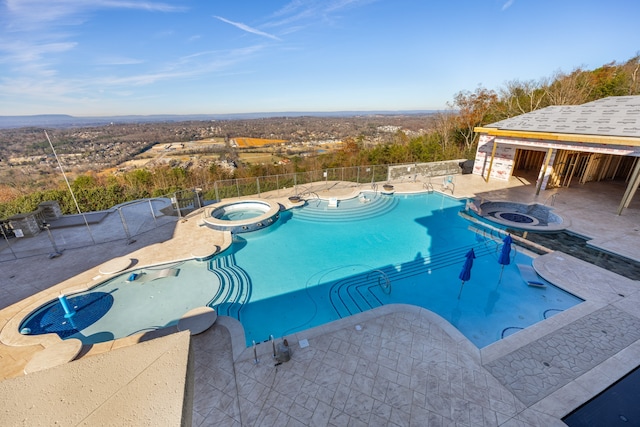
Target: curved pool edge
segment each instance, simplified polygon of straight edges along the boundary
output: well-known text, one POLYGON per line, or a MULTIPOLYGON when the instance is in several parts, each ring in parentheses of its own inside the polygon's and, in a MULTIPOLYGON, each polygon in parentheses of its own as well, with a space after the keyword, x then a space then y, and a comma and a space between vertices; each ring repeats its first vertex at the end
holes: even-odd
MULTIPOLYGON (((437 326, 453 340, 456 345, 464 349, 478 364, 481 359, 480 349, 449 322, 438 314, 428 309, 411 304, 393 303, 374 308, 363 312, 358 313, 321 325, 280 337, 276 337, 276 342, 286 338, 295 351, 300 349, 299 344, 301 340, 313 339, 323 335, 345 329, 355 329, 356 325, 395 313, 405 313, 419 316, 423 322, 430 322, 437 326)), ((234 359, 234 363, 241 360, 249 360, 254 358, 254 351, 252 346, 246 347, 244 330, 240 322, 235 319, 220 315, 218 319, 225 319, 223 325, 232 327, 229 331, 232 337, 232 351, 234 359)), ((259 360, 266 360, 272 358, 272 347, 269 341, 256 343, 256 352, 259 360)))
POLYGON ((635 281, 579 259, 561 251, 556 251, 534 257, 532 265, 537 274, 547 281, 584 301, 568 309, 491 344, 481 349, 484 364, 499 358, 531 342, 535 341, 607 306, 621 306, 627 303, 631 294, 638 294, 637 285, 635 281), (600 283, 615 283, 615 286, 602 287, 600 283), (598 276, 598 280, 593 280, 594 275, 598 276), (584 279, 589 276, 591 280, 584 279))

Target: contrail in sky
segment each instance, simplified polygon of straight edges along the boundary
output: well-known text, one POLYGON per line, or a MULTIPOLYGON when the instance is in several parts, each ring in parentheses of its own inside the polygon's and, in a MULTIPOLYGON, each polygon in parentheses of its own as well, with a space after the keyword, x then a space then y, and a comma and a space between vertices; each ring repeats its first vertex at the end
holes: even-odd
POLYGON ((216 19, 234 26, 244 31, 254 34, 269 38, 280 41, 281 39, 276 36, 259 30, 248 26, 242 23, 234 22, 219 16, 214 16, 216 19))

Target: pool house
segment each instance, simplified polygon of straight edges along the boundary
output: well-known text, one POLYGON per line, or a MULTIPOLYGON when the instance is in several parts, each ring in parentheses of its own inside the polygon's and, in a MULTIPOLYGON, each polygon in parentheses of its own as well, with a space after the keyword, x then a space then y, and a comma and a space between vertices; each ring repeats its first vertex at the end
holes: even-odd
POLYGON ((617 207, 617 213, 621 214, 630 204, 637 190, 640 179, 640 96, 623 96, 606 98, 580 105, 551 106, 474 129, 480 136, 472 173, 482 176, 486 180, 507 180, 511 177, 529 178, 534 181, 536 194, 548 188, 564 188, 573 185, 609 180, 623 181, 627 183, 625 191, 617 207))

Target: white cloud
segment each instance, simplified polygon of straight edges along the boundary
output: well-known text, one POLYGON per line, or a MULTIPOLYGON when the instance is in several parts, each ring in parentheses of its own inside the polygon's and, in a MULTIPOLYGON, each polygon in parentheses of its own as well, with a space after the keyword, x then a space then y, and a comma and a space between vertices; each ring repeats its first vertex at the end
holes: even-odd
POLYGON ((5 5, 7 22, 16 31, 23 29, 30 30, 38 26, 48 23, 56 26, 65 25, 78 25, 85 21, 87 17, 91 12, 104 9, 134 9, 155 12, 181 12, 187 9, 157 2, 142 2, 106 0, 94 0, 90 1, 78 0, 6 0, 5 5))
POLYGON ((326 11, 330 12, 346 8, 352 6, 359 6, 369 4, 378 0, 334 0, 328 4, 326 8, 326 11))
MULTIPOLYGON (((20 104, 38 109, 40 104, 54 109, 53 105, 77 105, 87 100, 91 101, 112 96, 142 96, 147 91, 138 88, 162 82, 195 80, 204 75, 210 81, 224 75, 251 74, 256 71, 250 66, 235 69, 234 65, 241 63, 250 64, 250 60, 275 44, 264 41, 238 49, 224 49, 223 40, 212 37, 203 28, 187 34, 168 25, 152 27, 144 40, 136 40, 135 50, 122 46, 117 50, 104 52, 110 44, 101 42, 94 50, 91 45, 91 21, 100 19, 100 13, 105 11, 134 10, 150 14, 180 13, 187 10, 167 2, 148 0, 0 0, 0 98, 11 103, 11 99, 20 99, 20 104), (159 38, 170 47, 175 40, 179 36, 184 51, 156 50, 159 38), (192 51, 204 46, 201 51, 192 51)), ((293 0, 287 6, 264 18, 257 24, 248 25, 215 15, 214 18, 243 32, 271 40, 282 41, 282 37, 315 25, 323 25, 332 14, 336 15, 345 8, 371 2, 373 0, 293 0)), ((277 49, 303 48, 277 43, 277 49)))
POLYGON ((98 65, 134 65, 144 63, 142 60, 128 57, 120 56, 102 56, 94 62, 98 65))
POLYGON ((0 41, 0 62, 15 61, 39 61, 49 53, 57 53, 75 48, 79 43, 69 40, 76 36, 71 29, 84 23, 92 13, 102 9, 135 9, 153 12, 180 12, 186 9, 159 2, 143 2, 108 0, 5 0, 0 6, 0 41), (20 53, 17 52, 16 46, 19 46, 20 53))
POLYGON ((503 12, 505 10, 512 6, 515 1, 516 0, 508 0, 503 4, 502 9, 503 12))
POLYGON ((290 26, 290 28, 284 28, 280 30, 280 34, 289 34, 300 30, 305 27, 317 24, 319 22, 326 22, 334 14, 345 9, 352 7, 359 7, 379 0, 312 0, 306 1, 294 0, 291 1, 268 17, 264 27, 269 28, 276 28, 290 26))
POLYGON ((276 36, 259 30, 251 27, 245 24, 232 21, 219 16, 215 16, 213 17, 221 21, 229 24, 241 30, 254 34, 272 39, 280 41, 281 39, 276 36))

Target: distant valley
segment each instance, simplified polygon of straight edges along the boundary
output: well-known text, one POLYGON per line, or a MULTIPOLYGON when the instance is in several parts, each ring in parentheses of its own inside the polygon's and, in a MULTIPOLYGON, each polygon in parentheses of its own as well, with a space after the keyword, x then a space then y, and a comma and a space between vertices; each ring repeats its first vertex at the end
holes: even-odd
POLYGON ((59 128, 99 126, 113 124, 198 121, 255 119, 279 117, 336 117, 418 115, 428 115, 438 112, 434 110, 408 110, 406 111, 346 111, 324 112, 287 112, 253 113, 221 114, 168 115, 137 115, 84 117, 61 114, 28 115, 16 116, 0 116, 0 129, 6 129, 28 127, 59 128))

